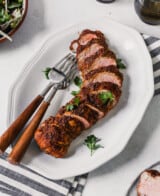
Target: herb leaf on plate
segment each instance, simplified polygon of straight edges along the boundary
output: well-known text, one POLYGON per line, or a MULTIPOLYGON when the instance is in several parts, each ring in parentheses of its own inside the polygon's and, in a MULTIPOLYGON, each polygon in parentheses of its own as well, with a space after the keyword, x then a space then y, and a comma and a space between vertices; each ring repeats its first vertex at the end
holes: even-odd
POLYGON ((46 79, 49 79, 49 74, 52 69, 53 68, 47 67, 43 72, 45 75, 46 79))
POLYGON ((80 77, 76 76, 74 80, 75 85, 78 85, 76 86, 81 87, 82 83, 82 79, 80 77))
POLYGON ((126 69, 126 67, 122 60, 123 59, 117 59, 117 65, 118 69, 126 69))
POLYGON ((77 106, 78 106, 80 102, 80 98, 78 97, 77 96, 74 100, 74 105, 77 106))
POLYGON ((104 104, 108 102, 109 101, 113 101, 114 99, 114 98, 113 94, 109 91, 105 92, 103 92, 99 93, 99 98, 103 103, 104 104))
POLYGON ((74 98, 73 103, 70 103, 66 105, 66 109, 67 111, 71 111, 77 107, 80 103, 80 99, 81 98, 78 97, 74 98))
POLYGON ((95 151, 100 148, 104 148, 102 145, 98 144, 96 144, 102 140, 98 138, 94 135, 91 135, 89 136, 85 139, 84 144, 85 145, 87 146, 91 153, 91 157, 95 151))
POLYGON ((75 95, 79 94, 80 90, 76 90, 78 91, 73 91, 70 93, 74 96, 77 96, 75 95))
POLYGON ((67 112, 68 111, 72 111, 74 109, 74 105, 72 104, 67 104, 66 107, 67 112))

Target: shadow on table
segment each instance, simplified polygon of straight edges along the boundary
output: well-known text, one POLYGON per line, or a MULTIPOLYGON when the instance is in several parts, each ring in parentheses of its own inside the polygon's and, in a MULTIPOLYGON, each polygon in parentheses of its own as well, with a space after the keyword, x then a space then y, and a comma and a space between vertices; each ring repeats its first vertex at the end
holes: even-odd
POLYGON ((29 6, 27 15, 22 25, 18 31, 13 35, 13 41, 11 44, 10 42, 6 40, 6 41, 0 44, 0 52, 2 53, 6 51, 4 50, 15 50, 23 45, 24 45, 32 41, 32 39, 40 33, 45 30, 44 17, 45 16, 44 9, 44 1, 42 0, 35 0, 31 2, 29 0, 29 6))
POLYGON ((151 103, 142 121, 134 133, 132 137, 123 151, 117 156, 105 164, 95 172, 92 173, 92 177, 96 176, 101 175, 101 176, 106 175, 116 170, 127 163, 138 157, 145 147, 146 147, 147 143, 154 133, 159 123, 160 109, 160 98, 159 100, 157 96, 156 98, 153 98, 151 103))

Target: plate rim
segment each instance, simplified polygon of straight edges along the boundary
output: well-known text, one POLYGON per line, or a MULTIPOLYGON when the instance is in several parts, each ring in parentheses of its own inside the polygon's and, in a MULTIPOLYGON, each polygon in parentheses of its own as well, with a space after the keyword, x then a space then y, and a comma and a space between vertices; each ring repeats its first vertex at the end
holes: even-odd
MULTIPOLYGON (((132 127, 127 133, 125 139, 121 145, 121 147, 116 150, 115 149, 113 154, 108 157, 108 160, 101 159, 101 163, 97 164, 93 164, 86 168, 87 167, 83 168, 77 172, 76 173, 71 171, 69 173, 71 174, 60 174, 59 177, 55 175, 54 177, 48 176, 47 172, 44 171, 38 172, 45 176, 49 177, 48 178, 57 180, 59 179, 71 177, 76 175, 80 175, 91 171, 98 168, 99 167, 115 157, 116 156, 121 152, 122 152, 129 141, 137 126, 138 126, 142 119, 153 96, 154 92, 154 88, 153 71, 152 60, 144 40, 138 31, 132 28, 120 23, 110 19, 107 19, 108 22, 114 24, 114 25, 118 25, 124 28, 133 33, 138 40, 139 40, 139 44, 144 47, 143 51, 148 59, 148 66, 150 63, 150 68, 148 67, 146 74, 149 75, 148 80, 147 80, 150 85, 148 87, 147 92, 147 96, 145 93, 145 99, 143 102, 142 108, 138 114, 133 120, 132 127)), ((42 45, 38 51, 34 54, 32 56, 29 61, 25 63, 24 67, 19 74, 15 81, 11 86, 9 90, 8 102, 7 115, 7 125, 9 125, 11 121, 13 115, 13 111, 12 111, 14 99, 14 95, 18 86, 18 81, 22 79, 22 75, 30 70, 31 66, 41 55, 47 46, 49 41, 54 37, 54 39, 57 35, 58 37, 68 30, 70 30, 79 26, 82 26, 90 22, 91 22, 91 24, 96 20, 89 20, 89 21, 79 23, 75 25, 70 26, 58 32, 54 33, 47 38, 42 45)), ((97 23, 103 17, 96 19, 97 23)), ((31 169, 36 171, 37 172, 38 171, 32 168, 31 169)))

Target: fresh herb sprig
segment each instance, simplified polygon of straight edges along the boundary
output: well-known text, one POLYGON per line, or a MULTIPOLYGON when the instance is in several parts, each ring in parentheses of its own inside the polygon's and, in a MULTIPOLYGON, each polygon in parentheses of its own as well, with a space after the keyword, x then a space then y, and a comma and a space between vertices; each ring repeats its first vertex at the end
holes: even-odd
POLYGON ((117 65, 118 69, 126 69, 126 67, 122 60, 123 59, 119 59, 118 57, 117 61, 117 65))
POLYGON ((105 104, 109 101, 113 101, 114 100, 114 96, 113 95, 110 91, 105 91, 107 92, 102 92, 98 94, 99 98, 102 102, 104 104, 105 104))
POLYGON ((75 85, 79 87, 79 90, 75 91, 75 90, 70 93, 74 96, 75 96, 79 94, 81 86, 82 86, 82 79, 80 77, 76 76, 74 80, 75 85))
POLYGON ((96 144, 102 140, 98 138, 94 135, 91 135, 89 136, 85 139, 84 144, 85 145, 87 146, 91 153, 91 157, 95 151, 100 148, 104 148, 102 145, 98 144, 96 144))
POLYGON ((74 80, 75 85, 79 87, 81 87, 82 83, 82 79, 80 77, 76 76, 74 80))
POLYGON ((73 91, 70 93, 74 96, 77 96, 75 95, 79 94, 80 90, 76 90, 78 91, 73 91))
POLYGON ((68 111, 72 111, 74 109, 74 105, 72 104, 67 104, 66 107, 67 112, 68 111))
POLYGON ((70 103, 66 105, 66 109, 67 111, 71 111, 77 107, 80 103, 80 98, 79 97, 75 97, 73 101, 73 103, 70 103))
POLYGON ((52 69, 53 68, 47 67, 43 72, 45 75, 46 79, 49 79, 49 74, 52 69))

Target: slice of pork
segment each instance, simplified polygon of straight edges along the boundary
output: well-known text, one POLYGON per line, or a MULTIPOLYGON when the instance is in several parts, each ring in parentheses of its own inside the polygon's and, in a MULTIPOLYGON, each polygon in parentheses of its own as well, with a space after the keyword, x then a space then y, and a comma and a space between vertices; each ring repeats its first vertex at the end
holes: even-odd
MULTIPOLYGON (((79 39, 72 41, 71 45, 70 46, 71 51, 76 53, 78 48, 79 47, 83 47, 93 40, 101 40, 105 41, 104 35, 99 31, 92 31, 87 29, 83 31, 82 32, 79 37, 79 39)), ((80 51, 80 48, 79 49, 80 51)), ((82 48, 81 49, 82 51, 82 48)))
POLYGON ((141 174, 139 182, 137 188, 137 192, 138 196, 160 196, 160 173, 158 171, 154 170, 149 170, 147 171, 146 171, 141 174))
POLYGON ((98 83, 105 82, 110 82, 119 86, 120 87, 122 86, 123 78, 122 74, 119 71, 115 66, 111 66, 107 67, 102 67, 98 69, 90 71, 90 72, 85 75, 85 80, 84 78, 83 86, 86 86, 90 84, 91 83, 95 83, 100 82, 98 83))

